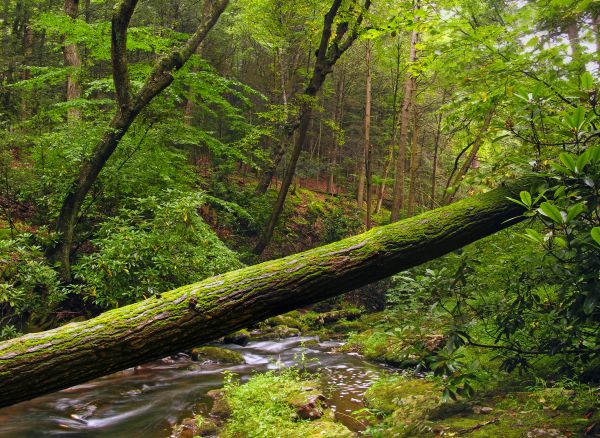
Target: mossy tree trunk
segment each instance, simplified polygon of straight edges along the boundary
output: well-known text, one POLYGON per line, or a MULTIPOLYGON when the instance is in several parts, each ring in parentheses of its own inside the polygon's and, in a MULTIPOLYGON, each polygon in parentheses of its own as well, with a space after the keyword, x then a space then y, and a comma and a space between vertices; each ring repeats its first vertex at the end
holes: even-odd
POLYGON ((91 379, 182 351, 217 338, 270 317, 344 293, 443 255, 519 221, 522 212, 519 206, 506 198, 521 190, 529 188, 531 183, 521 181, 391 225, 375 228, 363 234, 302 253, 223 274, 125 307, 107 312, 91 320, 69 324, 50 331, 26 335, 0 344, 0 406, 5 406, 84 382, 91 379))

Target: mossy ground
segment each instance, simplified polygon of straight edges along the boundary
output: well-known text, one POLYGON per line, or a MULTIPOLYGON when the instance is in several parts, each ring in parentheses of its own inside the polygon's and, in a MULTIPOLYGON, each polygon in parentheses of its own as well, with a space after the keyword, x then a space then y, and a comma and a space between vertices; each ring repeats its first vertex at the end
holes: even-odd
POLYGON ((342 351, 359 353, 368 359, 398 367, 408 367, 415 366, 422 358, 443 345, 445 341, 442 334, 448 323, 448 319, 439 314, 426 313, 407 315, 402 313, 384 312, 379 312, 363 316, 358 320, 341 324, 357 331, 350 332, 346 344, 342 347, 342 351))
POLYGON ((374 437, 452 436, 465 435, 475 437, 516 437, 557 436, 563 437, 580 436, 597 436, 598 431, 594 429, 600 419, 598 389, 581 385, 569 388, 559 384, 549 388, 537 387, 517 391, 497 389, 479 392, 473 399, 446 403, 440 403, 440 391, 432 380, 403 376, 389 376, 379 381, 368 390, 365 399, 372 412, 379 415, 381 423, 372 427, 368 432, 374 437))

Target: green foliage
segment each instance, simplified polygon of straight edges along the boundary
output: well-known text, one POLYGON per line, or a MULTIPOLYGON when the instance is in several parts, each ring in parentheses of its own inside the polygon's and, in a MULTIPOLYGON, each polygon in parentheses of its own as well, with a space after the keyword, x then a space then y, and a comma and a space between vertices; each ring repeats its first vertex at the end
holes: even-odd
POLYGON ((360 212, 349 206, 347 202, 341 201, 335 201, 329 205, 327 210, 323 216, 324 226, 324 232, 323 243, 334 242, 357 233, 363 226, 363 221, 360 212))
POLYGON ((16 334, 15 326, 22 327, 32 313, 38 314, 38 316, 47 315, 61 302, 65 295, 65 290, 59 286, 58 275, 46 260, 35 235, 28 233, 23 233, 13 239, 0 240, 0 322, 3 327, 0 338, 6 338, 16 334))
POLYGON ((207 201, 202 193, 192 194, 169 192, 169 201, 162 201, 155 197, 134 200, 132 208, 121 208, 118 215, 103 222, 93 243, 97 251, 83 257, 74 268, 76 278, 82 282, 80 289, 86 298, 105 308, 123 305, 242 266, 233 252, 225 247, 213 232, 198 215, 198 209, 207 201))

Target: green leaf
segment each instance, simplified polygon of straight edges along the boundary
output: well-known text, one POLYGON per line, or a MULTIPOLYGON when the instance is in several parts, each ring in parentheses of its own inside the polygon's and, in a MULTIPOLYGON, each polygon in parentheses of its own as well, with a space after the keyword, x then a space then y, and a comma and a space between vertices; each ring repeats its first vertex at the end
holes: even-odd
POLYGON ((543 202, 538 210, 541 214, 549 218, 554 222, 558 224, 562 224, 564 222, 560 210, 555 206, 548 202, 543 202))
POLYGON ((591 231, 591 235, 592 237, 599 246, 600 244, 600 227, 594 227, 591 231))
POLYGON ((593 77, 590 72, 587 71, 582 74, 580 78, 581 88, 583 90, 592 90, 594 86, 594 82, 593 77))
POLYGON ((555 237, 553 241, 556 245, 562 248, 566 248, 567 247, 567 243, 564 238, 559 237, 555 237))
POLYGON ((527 191, 521 191, 520 194, 520 198, 524 205, 525 205, 529 208, 531 207, 532 203, 532 198, 531 194, 527 191))
POLYGON ((580 106, 575 109, 575 110, 573 114, 573 119, 575 126, 574 126, 578 131, 582 128, 585 121, 586 116, 586 112, 584 108, 580 106))
POLYGON ((572 172, 568 169, 565 167, 557 163, 552 162, 550 165, 554 170, 562 174, 567 175, 571 174, 572 172))
POLYGON ((526 229, 524 234, 522 236, 536 243, 543 244, 544 242, 543 236, 537 231, 533 229, 526 229))
POLYGON ((582 203, 578 203, 567 209, 567 217, 566 222, 568 223, 572 222, 575 218, 585 211, 585 205, 582 203))
POLYGON ((585 153, 589 156, 590 162, 595 164, 596 163, 600 162, 600 146, 594 146, 589 148, 588 148, 585 153))
POLYGON ((560 159, 566 167, 567 168, 573 172, 576 172, 576 163, 575 159, 573 155, 568 153, 561 153, 559 156, 560 159))
POLYGON ((590 162, 591 158, 590 154, 586 151, 577 158, 576 163, 576 172, 579 173, 584 169, 586 165, 590 162))

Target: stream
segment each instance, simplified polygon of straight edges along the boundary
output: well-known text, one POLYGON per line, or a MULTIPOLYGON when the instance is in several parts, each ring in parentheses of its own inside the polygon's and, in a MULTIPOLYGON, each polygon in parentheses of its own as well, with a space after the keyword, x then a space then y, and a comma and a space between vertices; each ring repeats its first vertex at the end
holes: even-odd
POLYGON ((315 337, 296 337, 273 341, 250 342, 246 346, 230 345, 223 346, 242 353, 247 364, 233 366, 192 362, 188 356, 182 354, 123 371, 80 385, 7 408, 0 409, 0 438, 61 437, 120 437, 167 438, 171 433, 173 425, 191 416, 193 411, 209 408, 212 400, 205 394, 210 390, 222 387, 224 371, 228 370, 241 376, 244 382, 254 373, 293 365, 301 361, 311 370, 319 371, 330 407, 336 412, 337 419, 353 430, 357 430, 357 424, 349 417, 350 413, 363 407, 362 398, 366 390, 384 371, 384 367, 370 363, 357 355, 335 352, 340 343, 328 341, 321 342, 315 337))

